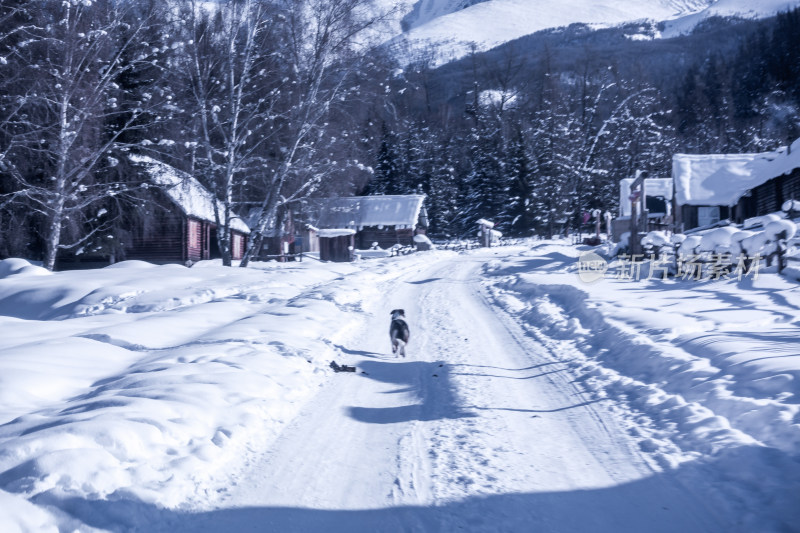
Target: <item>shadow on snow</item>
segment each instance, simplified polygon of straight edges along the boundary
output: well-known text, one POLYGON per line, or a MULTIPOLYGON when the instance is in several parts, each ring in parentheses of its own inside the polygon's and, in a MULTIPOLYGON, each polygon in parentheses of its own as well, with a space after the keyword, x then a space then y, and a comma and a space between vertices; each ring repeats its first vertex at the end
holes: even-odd
POLYGON ((348 409, 348 415, 358 421, 366 423, 383 424, 406 422, 416 420, 425 421, 476 416, 464 410, 460 407, 454 394, 447 365, 441 362, 401 361, 397 362, 383 361, 362 361, 358 366, 369 379, 398 386, 388 393, 407 393, 415 397, 417 401, 408 405, 389 407, 365 407, 353 406, 348 409))
MULTIPOLYGON (((92 527, 118 531, 138 531, 151 533, 214 532, 230 531, 291 533, 322 532, 339 533, 382 532, 532 532, 565 533, 702 532, 797 531, 800 514, 794 495, 770 489, 768 482, 759 490, 746 491, 726 502, 721 494, 707 490, 709 476, 716 479, 719 470, 730 474, 733 462, 769 465, 768 469, 787 468, 798 470, 797 459, 757 445, 729 450, 724 456, 684 464, 674 470, 658 473, 632 482, 600 488, 559 492, 517 493, 475 496, 438 505, 410 505, 373 509, 341 510, 292 507, 242 507, 197 512, 163 509, 121 495, 104 500, 73 498, 61 499, 45 495, 34 498, 35 503, 56 508, 92 527)), ((727 482, 741 484, 747 480, 727 478, 727 482)))

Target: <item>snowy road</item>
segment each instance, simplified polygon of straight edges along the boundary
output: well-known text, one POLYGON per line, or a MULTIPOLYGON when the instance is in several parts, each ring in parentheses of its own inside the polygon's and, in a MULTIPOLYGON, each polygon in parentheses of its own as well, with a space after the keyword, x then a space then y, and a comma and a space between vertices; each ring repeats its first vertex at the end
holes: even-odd
POLYGON ((482 266, 496 255, 513 251, 494 250, 448 258, 379 285, 383 302, 347 345, 338 346, 344 363, 357 365, 360 373, 334 375, 262 456, 255 458, 223 499, 208 511, 183 513, 161 523, 171 531, 549 531, 724 531, 728 526, 674 478, 652 469, 634 442, 617 422, 605 402, 590 401, 571 378, 561 354, 549 352, 490 301, 481 288, 482 266), (404 307, 413 333, 406 360, 390 356, 388 338, 389 310, 404 307))

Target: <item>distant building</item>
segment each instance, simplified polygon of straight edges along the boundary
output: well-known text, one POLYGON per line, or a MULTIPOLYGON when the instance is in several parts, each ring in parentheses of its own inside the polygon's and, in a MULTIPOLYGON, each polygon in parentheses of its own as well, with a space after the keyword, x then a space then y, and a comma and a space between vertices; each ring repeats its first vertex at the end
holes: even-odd
POLYGON ((353 230, 353 246, 357 249, 370 249, 375 242, 382 248, 389 248, 397 244, 412 246, 414 234, 425 234, 428 224, 427 213, 424 206, 425 195, 383 195, 379 196, 347 197, 322 199, 317 204, 317 222, 312 226, 319 230, 353 230))
POLYGON ((733 209, 740 197, 757 184, 755 169, 775 156, 773 152, 744 154, 707 154, 701 155, 677 154, 673 156, 672 174, 675 190, 675 230, 680 232, 700 227, 710 226, 727 219, 735 219, 733 209))
POLYGON ((322 229, 317 232, 320 257, 322 261, 345 262, 352 261, 354 256, 354 240, 355 230, 349 229, 322 229))

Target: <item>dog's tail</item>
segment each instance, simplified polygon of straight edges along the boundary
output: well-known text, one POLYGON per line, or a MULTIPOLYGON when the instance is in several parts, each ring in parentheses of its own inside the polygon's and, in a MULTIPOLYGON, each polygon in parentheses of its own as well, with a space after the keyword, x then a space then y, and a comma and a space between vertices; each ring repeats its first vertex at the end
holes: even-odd
POLYGON ((400 338, 399 337, 395 339, 395 341, 397 346, 396 353, 399 356, 401 356, 405 357, 405 350, 406 342, 400 338))

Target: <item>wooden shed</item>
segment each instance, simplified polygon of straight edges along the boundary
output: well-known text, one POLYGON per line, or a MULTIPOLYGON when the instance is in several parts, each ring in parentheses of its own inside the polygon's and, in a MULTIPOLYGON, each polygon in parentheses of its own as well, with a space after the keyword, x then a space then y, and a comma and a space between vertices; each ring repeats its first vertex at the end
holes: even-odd
MULTIPOLYGON (((389 248, 398 244, 406 246, 412 246, 414 234, 424 234, 428 224, 427 215, 424 205, 425 195, 382 195, 380 196, 346 197, 324 199, 320 202, 318 220, 314 226, 321 230, 330 230, 349 229, 354 230, 354 247, 358 249, 370 249, 375 242, 382 248, 389 248)), ((320 235, 320 251, 322 247, 322 235, 320 235)))
POLYGON ((338 229, 323 229, 318 231, 318 236, 320 259, 324 261, 341 262, 347 262, 352 261, 354 252, 354 243, 355 229, 340 228, 338 229))
MULTIPOLYGON (((132 160, 144 169, 154 186, 147 189, 150 201, 147 206, 148 214, 143 223, 129 230, 130 238, 124 246, 122 259, 136 259, 157 263, 183 263, 220 258, 221 254, 217 243, 217 226, 214 220, 214 201, 218 202, 217 209, 222 209, 221 203, 193 177, 157 160, 142 156, 131 156, 132 160)), ((232 256, 234 260, 241 259, 244 254, 250 229, 239 217, 235 216, 230 223, 232 256)))

